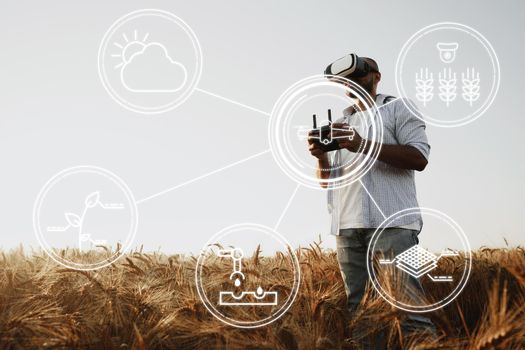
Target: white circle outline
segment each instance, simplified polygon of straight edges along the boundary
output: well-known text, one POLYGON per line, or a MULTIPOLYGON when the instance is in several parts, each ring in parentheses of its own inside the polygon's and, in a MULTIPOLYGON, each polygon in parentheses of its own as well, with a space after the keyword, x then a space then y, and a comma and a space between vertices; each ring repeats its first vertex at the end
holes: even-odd
POLYGON ((145 114, 159 114, 167 112, 176 108, 182 104, 193 94, 202 75, 202 50, 197 37, 191 27, 179 17, 170 12, 159 9, 141 9, 129 13, 121 17, 114 22, 105 33, 99 46, 97 64, 98 70, 98 74, 104 88, 113 100, 123 107, 133 112, 145 114), (127 22, 141 16, 155 16, 167 19, 179 26, 186 34, 192 42, 195 54, 196 70, 190 83, 183 93, 178 96, 175 100, 164 105, 155 107, 146 107, 134 104, 119 95, 113 88, 106 74, 106 70, 104 66, 105 57, 105 52, 110 38, 118 28, 127 22))
POLYGON ((374 288, 383 299, 393 306, 397 308, 408 312, 423 313, 434 311, 439 309, 447 305, 451 302, 462 292, 468 281, 471 272, 472 264, 472 255, 469 241, 461 226, 449 216, 439 210, 423 207, 415 207, 401 210, 393 214, 387 218, 381 223, 372 236, 367 249, 367 270, 369 278, 374 288), (401 217, 413 214, 415 213, 423 213, 440 219, 452 227, 459 238, 463 246, 467 264, 460 281, 456 286, 452 292, 443 299, 435 303, 429 305, 419 306, 409 305, 398 301, 385 292, 381 285, 377 280, 371 257, 376 244, 379 237, 386 228, 395 220, 401 217))
POLYGON ((263 225, 252 223, 242 223, 229 226, 214 234, 207 242, 199 255, 196 263, 195 276, 195 283, 200 299, 208 311, 216 318, 222 322, 231 326, 239 328, 250 329, 261 327, 268 325, 279 319, 287 312, 294 302, 298 292, 301 280, 301 273, 299 261, 294 250, 286 238, 273 229, 263 225), (294 281, 290 295, 287 299, 286 303, 282 306, 273 314, 261 320, 253 321, 238 321, 224 315, 216 309, 208 299, 204 288, 202 285, 202 280, 201 276, 205 255, 208 251, 210 246, 216 243, 221 238, 227 235, 233 231, 237 231, 241 229, 249 229, 258 231, 277 239, 277 241, 285 246, 291 254, 290 255, 294 272, 294 281))
POLYGON ((472 27, 460 23, 452 22, 439 22, 424 27, 412 35, 404 44, 397 58, 395 72, 395 81, 396 87, 400 96, 407 96, 404 85, 401 80, 404 62, 409 50, 415 42, 425 35, 433 31, 444 29, 453 29, 465 32, 479 41, 488 53, 492 64, 494 80, 489 94, 482 106, 465 117, 450 121, 440 120, 427 115, 422 111, 416 108, 409 99, 402 99, 405 105, 413 115, 431 125, 438 127, 458 127, 466 125, 480 118, 492 104, 496 97, 500 87, 501 71, 499 60, 493 47, 486 37, 472 27))
POLYGON ((345 78, 337 76, 331 76, 329 80, 326 75, 314 75, 303 79, 295 83, 282 93, 273 107, 268 128, 268 135, 271 153, 274 159, 283 172, 294 181, 309 188, 323 190, 340 188, 351 184, 361 179, 371 168, 375 164, 382 146, 383 134, 383 123, 381 113, 379 108, 372 97, 361 87, 357 84, 345 78), (284 149, 286 145, 285 141, 280 140, 282 130, 279 124, 284 124, 288 118, 288 115, 283 115, 289 107, 295 105, 289 101, 292 100, 302 91, 310 88, 324 85, 332 87, 335 83, 338 88, 343 89, 353 94, 361 101, 370 106, 366 111, 371 121, 372 134, 370 150, 364 156, 360 164, 354 170, 347 174, 336 178, 322 179, 304 174, 292 164, 288 158, 284 149), (327 188, 320 187, 320 183, 328 185, 327 188))
POLYGON ((67 268, 82 271, 89 271, 96 270, 111 265, 123 256, 131 247, 134 241, 138 227, 138 209, 133 194, 125 182, 115 174, 106 169, 89 165, 81 165, 68 168, 61 171, 50 178, 41 189, 36 198, 33 208, 33 228, 37 239, 40 245, 47 255, 57 263, 67 268), (123 244, 121 249, 118 253, 116 252, 109 258, 105 258, 103 263, 82 264, 73 262, 56 255, 46 241, 40 227, 40 210, 47 193, 59 182, 66 177, 77 174, 78 173, 93 173, 104 177, 117 185, 122 190, 131 206, 130 207, 132 221, 130 229, 126 238, 127 244, 123 244))

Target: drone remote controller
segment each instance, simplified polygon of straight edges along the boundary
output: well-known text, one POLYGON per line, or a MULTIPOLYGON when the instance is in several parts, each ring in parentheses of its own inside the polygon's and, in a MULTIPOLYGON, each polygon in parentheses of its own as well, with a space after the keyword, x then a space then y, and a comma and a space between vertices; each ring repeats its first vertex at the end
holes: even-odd
MULTIPOLYGON (((317 125, 316 114, 313 115, 313 127, 311 136, 310 136, 322 151, 327 152, 334 151, 340 149, 337 139, 343 137, 333 137, 333 130, 344 131, 348 131, 353 129, 333 129, 332 124, 331 109, 328 109, 328 123, 319 127, 317 125)), ((352 139, 353 135, 349 135, 348 138, 352 139)))

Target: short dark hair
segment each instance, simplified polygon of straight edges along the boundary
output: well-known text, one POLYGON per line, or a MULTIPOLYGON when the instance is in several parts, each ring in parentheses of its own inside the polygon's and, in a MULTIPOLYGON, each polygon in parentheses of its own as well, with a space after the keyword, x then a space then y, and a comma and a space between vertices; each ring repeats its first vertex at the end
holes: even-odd
POLYGON ((373 71, 375 71, 379 72, 379 68, 377 63, 374 59, 367 57, 361 57, 370 65, 370 69, 371 67, 373 71))

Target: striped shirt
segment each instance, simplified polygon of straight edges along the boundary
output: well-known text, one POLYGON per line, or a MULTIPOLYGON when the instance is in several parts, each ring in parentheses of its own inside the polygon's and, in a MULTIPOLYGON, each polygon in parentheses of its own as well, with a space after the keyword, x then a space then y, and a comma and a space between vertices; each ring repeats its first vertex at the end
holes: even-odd
MULTIPOLYGON (((415 183, 415 171, 411 170, 396 168, 381 161, 376 160, 367 173, 359 180, 359 184, 363 186, 362 197, 362 208, 364 228, 379 228, 386 218, 404 209, 418 207, 415 183)), ((399 98, 379 106, 383 124, 383 144, 408 145, 413 147, 420 151, 423 156, 428 159, 430 151, 430 146, 428 142, 425 130, 426 126, 421 116, 417 117, 406 107, 403 99, 399 98)), ((340 190, 331 188, 328 192, 328 206, 332 217, 331 234, 339 235, 340 212, 341 202, 340 190)), ((423 225, 421 216, 410 215, 398 218, 388 226, 404 226, 417 223, 419 228, 423 225)), ((332 169, 340 169, 339 163, 341 158, 341 151, 335 151, 331 160, 332 169)), ((331 170, 330 178, 336 178, 342 175, 339 170, 331 170)), ((384 99, 384 94, 377 97, 384 99)))

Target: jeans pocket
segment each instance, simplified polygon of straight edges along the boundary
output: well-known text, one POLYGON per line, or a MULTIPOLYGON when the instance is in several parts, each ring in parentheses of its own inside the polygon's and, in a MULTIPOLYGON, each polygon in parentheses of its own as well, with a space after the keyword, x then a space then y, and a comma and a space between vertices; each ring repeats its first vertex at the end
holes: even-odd
POLYGON ((415 245, 419 244, 418 231, 413 230, 412 233, 412 238, 415 245))

